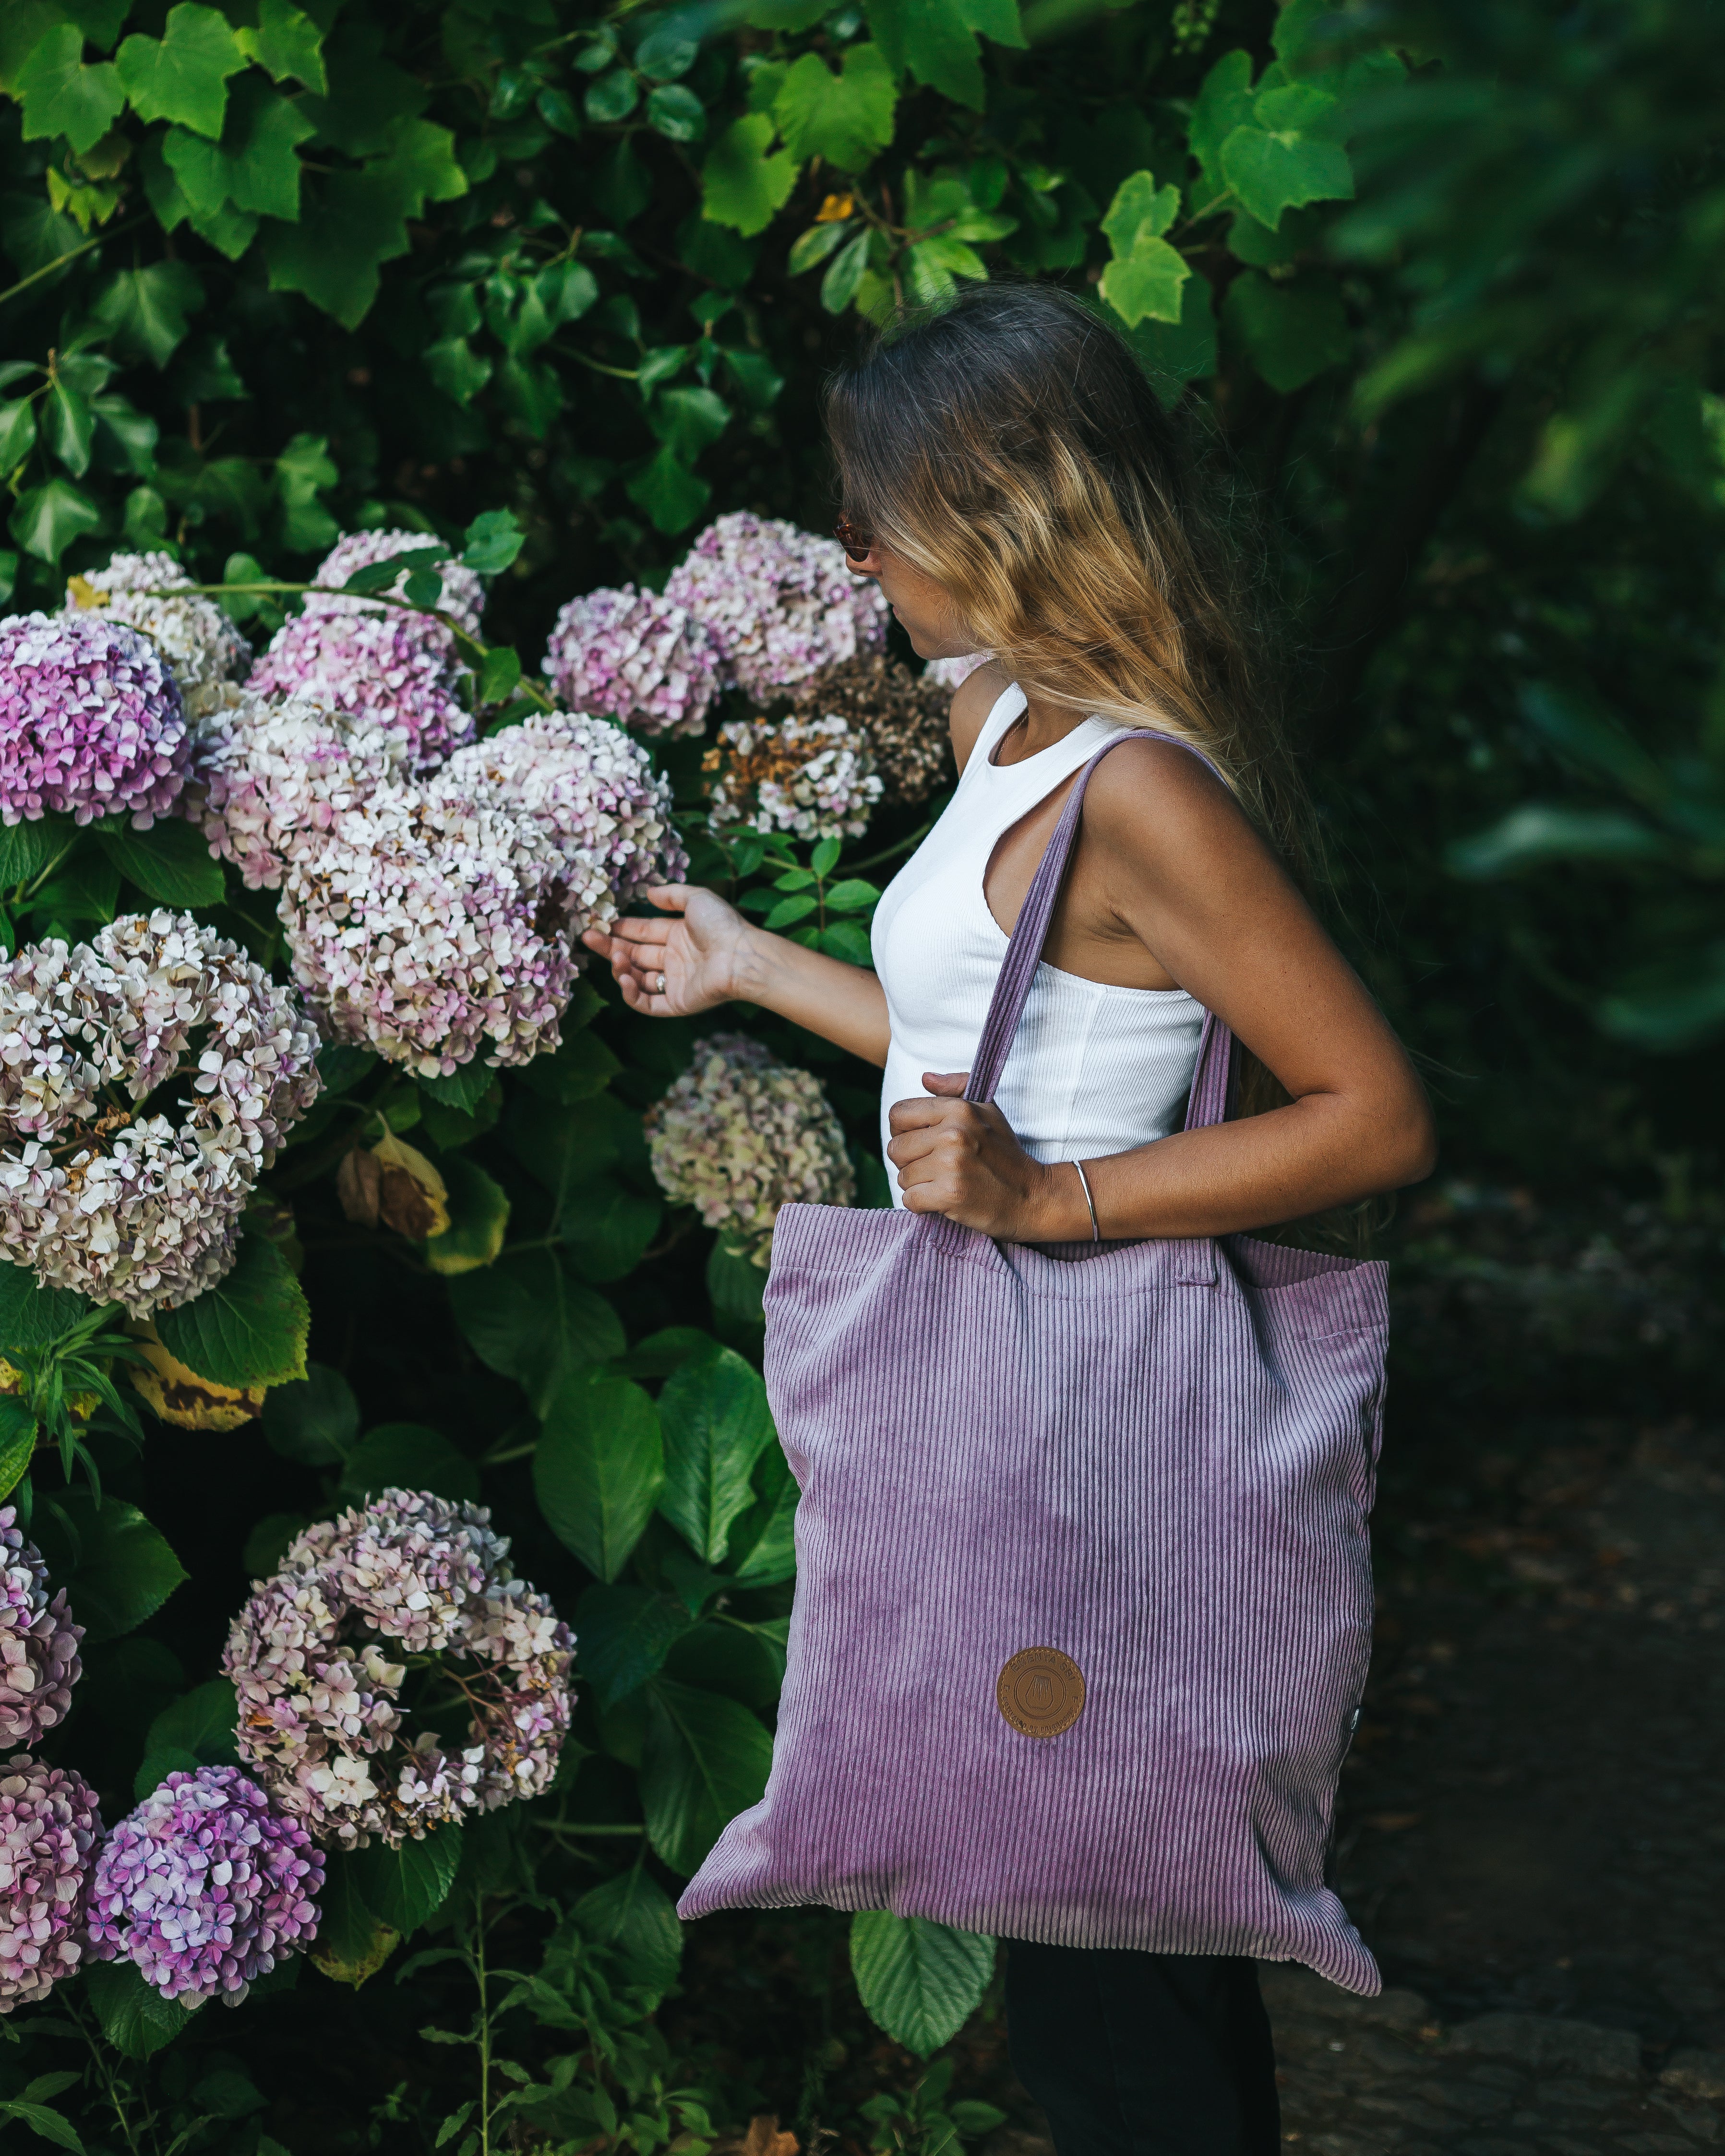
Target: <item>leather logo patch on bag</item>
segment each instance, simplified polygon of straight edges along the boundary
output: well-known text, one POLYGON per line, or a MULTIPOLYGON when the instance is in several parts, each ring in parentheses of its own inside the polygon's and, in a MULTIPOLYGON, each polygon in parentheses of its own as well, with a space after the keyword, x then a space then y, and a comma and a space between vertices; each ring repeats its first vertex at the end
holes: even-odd
POLYGON ((1019 1732, 1036 1738, 1050 1738, 1063 1733, 1078 1720, 1086 1703, 1086 1681, 1077 1665, 1062 1651, 1049 1647, 1031 1647, 1014 1655, 1004 1666, 996 1682, 997 1703, 1003 1717, 1019 1732))

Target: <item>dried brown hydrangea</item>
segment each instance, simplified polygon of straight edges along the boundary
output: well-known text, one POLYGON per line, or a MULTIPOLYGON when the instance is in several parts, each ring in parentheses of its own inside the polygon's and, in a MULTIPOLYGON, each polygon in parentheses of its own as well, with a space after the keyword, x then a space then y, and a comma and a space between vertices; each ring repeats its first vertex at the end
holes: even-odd
POLYGON ((827 666, 796 688, 792 708, 804 718, 836 715, 867 733, 888 802, 916 803, 955 778, 949 737, 950 689, 913 674, 901 661, 866 654, 827 666))

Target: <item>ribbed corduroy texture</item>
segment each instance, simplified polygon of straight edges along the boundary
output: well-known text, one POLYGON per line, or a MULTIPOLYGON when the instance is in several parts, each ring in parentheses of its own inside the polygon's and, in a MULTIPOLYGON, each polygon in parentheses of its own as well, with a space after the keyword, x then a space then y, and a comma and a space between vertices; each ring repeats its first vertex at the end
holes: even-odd
MULTIPOLYGON (((887 1908, 968 1929, 1064 1944, 1295 1959, 1358 1993, 1378 1989, 1376 1964, 1322 1876, 1336 1781, 1366 1675, 1373 1606, 1367 1527, 1380 1421, 1386 1324, 1384 1268, 1232 1238, 1037 1250, 996 1243, 937 1216, 793 1205, 779 1214, 767 1296, 768 1397, 799 1489, 797 1590, 772 1772, 764 1799, 728 1825, 679 1904, 685 1918, 734 1906, 887 1908), (994 1690, 1003 1664, 1026 1646, 1057 1647, 1084 1672, 1084 1712, 1058 1738, 1024 1737, 1002 1717, 994 1690)), ((1081 773, 1016 927, 971 1079, 971 1098, 991 1095, 1045 935, 1091 769, 1081 773)), ((1187 1127, 1223 1119, 1232 1041, 1212 1018, 1199 1054, 1187 1127)))

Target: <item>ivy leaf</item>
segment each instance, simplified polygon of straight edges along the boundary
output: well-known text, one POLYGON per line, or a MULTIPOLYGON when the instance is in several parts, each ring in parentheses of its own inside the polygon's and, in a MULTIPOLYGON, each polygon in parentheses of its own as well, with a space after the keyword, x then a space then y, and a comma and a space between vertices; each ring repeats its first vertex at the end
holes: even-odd
POLYGON ((713 143, 702 169, 702 215, 708 222, 728 227, 746 236, 761 232, 788 199, 796 178, 798 162, 787 150, 768 153, 776 132, 773 118, 765 113, 748 113, 733 122, 713 143))
POLYGON ((271 290, 299 291, 347 328, 357 327, 377 295, 381 264, 408 252, 408 219, 421 215, 427 200, 449 200, 466 192, 468 181, 454 154, 454 138, 447 130, 415 117, 393 123, 388 155, 370 161, 361 171, 331 173, 310 189, 298 223, 273 223, 264 239, 271 290))
POLYGON ((1147 318, 1172 322, 1181 319, 1183 288, 1192 272, 1183 257, 1164 239, 1147 236, 1140 239, 1130 254, 1111 261, 1103 270, 1098 290, 1129 327, 1147 318))
POLYGON ((1294 131, 1271 132, 1249 126, 1237 127, 1225 138, 1221 149, 1221 172, 1245 211, 1272 232, 1278 228, 1284 210, 1321 200, 1352 199, 1355 190, 1348 152, 1337 143, 1294 131))
POLYGON ((725 1560, 731 1526, 752 1503, 751 1480, 757 1460, 775 1435, 762 1378, 739 1355, 723 1348, 712 1355, 684 1365, 666 1379, 658 1405, 664 1437, 665 1489, 658 1507, 704 1562, 715 1567, 725 1560))
POLYGON ((68 480, 56 477, 43 485, 21 493, 9 518, 8 528, 23 551, 50 563, 57 563, 65 549, 79 538, 100 527, 104 519, 95 503, 68 480))
POLYGON ((224 878, 221 863, 212 856, 200 829, 177 819, 158 818, 148 832, 135 830, 126 816, 101 819, 89 829, 124 877, 154 902, 179 909, 218 905, 224 893, 224 878))
POLYGON ((182 128, 171 128, 163 141, 163 155, 193 209, 211 215, 229 202, 245 212, 294 221, 299 216, 301 167, 295 148, 316 131, 298 105, 253 77, 235 87, 220 143, 212 143, 182 128))
POLYGON ((126 105, 126 90, 115 65, 106 62, 85 65, 82 56, 85 40, 81 30, 70 23, 61 23, 44 33, 13 80, 13 93, 23 104, 23 132, 26 140, 64 135, 75 152, 89 150, 104 136, 126 105))
POLYGON ((226 80, 245 67, 247 57, 222 13, 193 0, 182 0, 168 12, 161 40, 134 33, 120 45, 115 64, 131 102, 141 120, 177 121, 214 140, 222 134, 227 97, 226 80))
POLYGON ((303 1293, 278 1245, 259 1234, 243 1234, 235 1264, 224 1277, 187 1303, 156 1313, 157 1329, 169 1353, 201 1375, 234 1387, 273 1385, 306 1375, 305 1350, 311 1315, 303 1293))
POLYGON ((996 1944, 992 1938, 966 1933, 922 1917, 902 1917, 885 1911, 864 1911, 853 1916, 850 1940, 852 1969, 863 2004, 878 2026, 907 2049, 925 2059, 950 2041, 979 2003, 993 1974, 996 1944))
POLYGON ((1153 174, 1146 169, 1132 174, 1121 184, 1101 225, 1116 258, 1130 257, 1142 239, 1163 239, 1178 215, 1181 200, 1180 188, 1171 184, 1158 187, 1153 174))
POLYGON ((824 159, 843 173, 859 172, 892 142, 896 95, 892 74, 878 44, 865 42, 850 45, 845 52, 840 71, 835 75, 819 54, 807 52, 790 67, 773 105, 773 114, 787 151, 798 163, 815 156, 824 159))
POLYGON ((89 401, 64 377, 53 382, 43 410, 43 430, 48 448, 74 477, 81 477, 88 467, 95 423, 95 415, 89 401))
POLYGON ((49 1509, 39 1504, 33 1529, 57 1582, 66 1589, 69 1601, 91 1645, 124 1635, 149 1620, 188 1575, 162 1532, 136 1507, 109 1496, 99 1508, 86 1486, 59 1492, 49 1509))
POLYGON ((187 316, 204 305, 203 287, 197 272, 186 264, 164 261, 138 270, 117 272, 103 288, 92 311, 96 326, 108 333, 124 356, 147 357, 162 369, 188 332, 187 316))
POLYGON ((163 1999, 131 1961, 122 1959, 110 1963, 88 1962, 83 1971, 84 1989, 96 2013, 106 2041, 126 2058, 141 2061, 174 2041, 191 2021, 193 2010, 163 1999))
POLYGON ((1021 48, 1026 44, 1015 0, 865 0, 870 28, 894 77, 908 70, 916 79, 962 105, 979 111, 984 105, 983 83, 978 56, 978 36, 983 33, 999 44, 1021 48))
POLYGON ((0 405, 0 474, 14 471, 37 442, 37 426, 33 403, 28 398, 22 398, 0 405))
POLYGON ((307 90, 321 95, 327 91, 326 74, 321 54, 323 33, 316 23, 287 0, 260 0, 257 28, 236 28, 235 38, 243 51, 267 71, 274 80, 296 80, 307 90))
POLYGON ((667 446, 644 464, 625 484, 625 491, 661 532, 672 536, 686 529, 698 519, 711 496, 711 485, 688 468, 673 449, 667 446))
POLYGON ((1246 51, 1236 49, 1223 54, 1207 72, 1194 106, 1189 129, 1189 147, 1215 190, 1224 187, 1221 161, 1222 145, 1230 135, 1252 117, 1252 59, 1246 51))
POLYGON ((1299 388, 1328 367, 1345 362, 1352 351, 1352 339, 1341 295, 1329 282, 1280 283, 1249 270, 1232 280, 1224 301, 1224 318, 1230 332, 1244 345, 1259 373, 1271 388, 1286 395, 1299 388))
POLYGON ((465 337, 453 337, 439 341, 421 352, 421 362, 436 387, 454 402, 465 406, 489 382, 494 371, 491 361, 475 354, 465 337))
POLYGON ((650 1520, 664 1481, 664 1455, 658 1409, 642 1388, 625 1378, 590 1377, 578 1372, 562 1384, 549 1403, 533 1463, 534 1486, 542 1512, 553 1532, 603 1583, 614 1581, 650 1520))
POLYGON ((463 536, 462 564, 484 575, 496 575, 512 565, 525 542, 526 532, 511 511, 504 509, 483 511, 470 522, 463 536))
POLYGON ((1216 330, 1212 288, 1201 275, 1193 274, 1182 288, 1180 316, 1177 323, 1147 318, 1131 332, 1131 340, 1162 403, 1169 410, 1178 403, 1189 381, 1214 374, 1216 367, 1216 330))
POLYGON ((757 1716, 735 1701, 660 1676, 646 1688, 647 1722, 639 1791, 649 1840, 656 1854, 673 1870, 688 1876, 696 1871, 731 1818, 760 1799, 772 1758, 772 1739, 757 1716))

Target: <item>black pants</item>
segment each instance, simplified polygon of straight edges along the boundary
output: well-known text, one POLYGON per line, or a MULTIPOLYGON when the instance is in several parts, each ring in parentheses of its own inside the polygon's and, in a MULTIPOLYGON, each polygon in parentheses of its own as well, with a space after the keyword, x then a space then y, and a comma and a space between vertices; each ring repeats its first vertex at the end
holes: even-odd
POLYGON ((1243 1958, 1071 1948, 1015 1941, 1009 1943, 1006 1979, 1008 2030, 1013 2067, 1049 2118, 1059 2156, 1278 2156, 1281 2128, 1271 2032, 1252 1962, 1243 1958))

